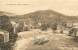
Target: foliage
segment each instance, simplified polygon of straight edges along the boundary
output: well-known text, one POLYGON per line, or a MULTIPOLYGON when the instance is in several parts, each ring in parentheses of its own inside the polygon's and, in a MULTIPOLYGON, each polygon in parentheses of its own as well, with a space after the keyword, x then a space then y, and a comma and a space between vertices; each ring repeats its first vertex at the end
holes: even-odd
POLYGON ((5 31, 11 32, 12 30, 12 25, 11 25, 9 17, 5 15, 1 16, 0 17, 0 29, 7 30, 5 31))

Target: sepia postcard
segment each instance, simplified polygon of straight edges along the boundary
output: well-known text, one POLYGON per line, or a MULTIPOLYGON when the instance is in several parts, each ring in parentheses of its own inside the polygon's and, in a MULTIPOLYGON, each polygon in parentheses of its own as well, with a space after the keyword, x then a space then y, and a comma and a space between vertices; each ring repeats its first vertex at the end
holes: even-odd
POLYGON ((78 50, 78 0, 0 0, 0 50, 78 50))

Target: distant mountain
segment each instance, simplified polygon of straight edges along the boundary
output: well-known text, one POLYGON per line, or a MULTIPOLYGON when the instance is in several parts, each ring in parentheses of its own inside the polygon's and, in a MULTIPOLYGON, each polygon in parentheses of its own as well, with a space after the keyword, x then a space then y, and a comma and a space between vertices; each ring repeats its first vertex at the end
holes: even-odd
POLYGON ((52 22, 56 22, 54 21, 59 22, 78 22, 78 18, 75 16, 68 16, 58 12, 51 10, 41 10, 39 11, 33 12, 26 14, 25 14, 21 16, 25 19, 30 18, 34 18, 32 19, 36 18, 36 20, 40 19, 41 21, 45 20, 45 22, 49 21, 52 22))
POLYGON ((32 15, 32 17, 36 16, 49 17, 55 17, 59 16, 63 16, 65 15, 52 10, 39 10, 41 11, 31 12, 33 13, 24 14, 24 16, 25 16, 29 17, 27 16, 31 17, 32 15))
POLYGON ((29 22, 27 21, 37 22, 35 23, 40 22, 46 22, 44 23, 48 22, 52 23, 50 22, 59 22, 57 23, 62 22, 78 22, 78 17, 76 16, 68 16, 53 10, 41 10, 33 12, 27 14, 21 15, 17 15, 12 13, 0 11, 0 16, 4 15, 8 15, 6 16, 11 17, 9 18, 15 21, 19 21, 18 20, 29 22))
POLYGON ((6 15, 7 16, 15 16, 15 14, 8 12, 0 11, 0 16, 6 15))

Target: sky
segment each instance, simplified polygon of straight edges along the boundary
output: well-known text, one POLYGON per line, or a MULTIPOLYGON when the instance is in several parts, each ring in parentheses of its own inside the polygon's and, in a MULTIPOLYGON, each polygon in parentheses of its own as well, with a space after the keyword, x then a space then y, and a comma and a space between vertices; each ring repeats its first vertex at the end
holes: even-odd
POLYGON ((71 17, 71 15, 76 16, 78 15, 78 0, 0 0, 0 11, 4 11, 14 13, 20 15, 32 12, 40 10, 47 10, 48 9, 56 11, 66 15, 70 15, 71 17))

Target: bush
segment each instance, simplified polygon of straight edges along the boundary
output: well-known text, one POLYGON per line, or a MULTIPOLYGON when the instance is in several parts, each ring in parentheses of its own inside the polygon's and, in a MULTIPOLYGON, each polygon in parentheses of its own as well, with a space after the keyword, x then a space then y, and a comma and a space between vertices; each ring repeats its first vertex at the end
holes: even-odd
POLYGON ((57 30, 57 24, 55 22, 54 24, 50 24, 52 25, 50 26, 52 30, 57 30))

